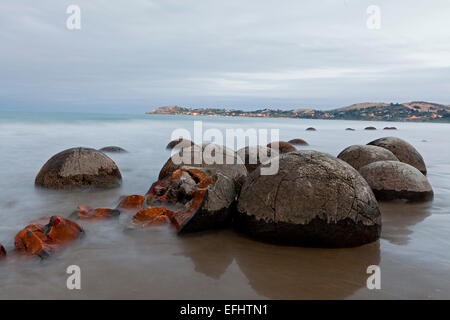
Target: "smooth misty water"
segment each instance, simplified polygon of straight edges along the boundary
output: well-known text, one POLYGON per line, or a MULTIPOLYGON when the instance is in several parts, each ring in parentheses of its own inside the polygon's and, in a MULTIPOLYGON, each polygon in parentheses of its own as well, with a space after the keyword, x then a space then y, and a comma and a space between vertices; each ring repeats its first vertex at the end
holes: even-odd
POLYGON ((450 148, 450 124, 356 122, 285 119, 268 119, 164 116, 27 113, 0 112, 0 241, 11 254, 15 234, 31 220, 40 216, 58 215, 67 216, 79 205, 98 207, 114 207, 121 195, 144 194, 156 178, 160 168, 170 155, 165 147, 174 128, 193 129, 193 120, 203 120, 205 128, 280 128, 281 139, 303 138, 311 144, 308 148, 336 155, 350 144, 365 144, 376 138, 391 135, 406 139, 422 153, 428 166, 428 177, 435 191, 435 201, 420 204, 382 203, 383 230, 380 242, 352 249, 318 249, 276 246, 257 242, 228 230, 177 237, 169 228, 156 228, 133 234, 124 233, 123 228, 129 217, 123 216, 117 221, 83 223, 87 236, 47 260, 8 261, 0 265, 0 298, 161 298, 244 299, 265 298, 288 299, 311 298, 450 298, 450 148), (52 155, 64 149, 77 146, 99 147, 118 144, 130 153, 110 155, 122 171, 123 187, 114 190, 82 192, 63 192, 34 189, 34 179, 41 166, 52 155), (66 267, 73 264, 80 265, 82 272, 82 291, 66 290, 66 267), (378 291, 366 290, 366 267, 373 264, 381 265, 382 289, 378 291), (367 125, 399 127, 398 131, 362 131, 367 125), (306 132, 305 127, 316 126, 317 132, 306 132), (354 127, 357 131, 345 131, 345 127, 354 127))

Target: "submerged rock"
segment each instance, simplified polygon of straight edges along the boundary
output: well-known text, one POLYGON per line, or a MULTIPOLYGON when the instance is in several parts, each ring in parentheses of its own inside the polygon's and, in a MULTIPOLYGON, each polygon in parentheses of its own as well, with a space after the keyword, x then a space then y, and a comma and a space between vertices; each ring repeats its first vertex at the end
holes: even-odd
POLYGON ((383 131, 384 130, 397 130, 397 128, 395 127, 384 127, 383 131))
POLYGON ((172 211, 162 207, 153 207, 155 208, 142 209, 137 212, 133 217, 132 221, 128 224, 128 228, 130 229, 145 228, 153 226, 168 225, 171 223, 171 219, 174 213, 172 211))
POLYGON ((75 219, 84 220, 103 220, 117 217, 120 215, 120 211, 116 209, 101 208, 97 208, 95 209, 88 206, 78 206, 76 211, 72 212, 71 218, 75 219))
POLYGON ((428 180, 419 170, 408 164, 396 161, 380 161, 366 165, 360 169, 360 173, 366 180, 379 200, 388 200, 403 199, 413 201, 425 201, 433 198, 433 190, 428 180))
POLYGON ((196 145, 191 140, 187 139, 180 138, 178 139, 170 141, 166 147, 168 150, 184 148, 196 145))
POLYGON ((373 162, 387 160, 394 161, 398 161, 397 157, 393 153, 386 149, 380 147, 368 145, 353 145, 343 150, 338 156, 338 158, 348 163, 357 170, 366 165, 373 162))
POLYGON ((305 130, 308 131, 315 131, 317 130, 313 127, 309 127, 305 130))
POLYGON ((344 130, 349 131, 355 131, 355 129, 353 128, 347 128, 344 130))
POLYGON ((267 147, 279 152, 280 153, 286 153, 294 151, 296 151, 296 148, 291 144, 287 142, 281 141, 275 141, 277 142, 272 142, 267 145, 267 147))
POLYGON ((100 151, 110 153, 126 153, 128 152, 124 149, 120 147, 116 146, 107 146, 102 148, 98 150, 100 151))
POLYGON ((4 247, 2 247, 4 246, 0 244, 0 260, 1 260, 7 257, 7 253, 4 247))
POLYGON ((122 178, 121 174, 115 162, 102 152, 88 148, 71 148, 63 151, 55 155, 46 162, 38 174, 35 180, 35 185, 47 188, 60 189, 85 188, 88 187, 101 187, 108 188, 120 186, 122 178))
POLYGON ((363 130, 377 130, 377 128, 372 126, 368 126, 370 127, 367 127, 363 130))
POLYGON ((184 233, 202 231, 223 227, 229 224, 235 203, 237 193, 233 179, 225 175, 219 170, 212 168, 205 168, 183 167, 174 172, 170 177, 161 180, 153 184, 146 196, 144 203, 144 208, 164 208, 169 210, 173 213, 167 215, 179 233, 184 233))
POLYGON ((52 216, 52 217, 39 219, 45 224, 31 224, 27 226, 16 235, 14 243, 16 252, 24 254, 44 258, 47 257, 61 248, 65 245, 79 238, 84 232, 82 228, 79 225, 72 221, 58 216, 52 216))
POLYGON ((310 145, 304 140, 302 139, 291 139, 293 140, 290 140, 287 142, 293 145, 306 146, 310 145))
POLYGON ((381 219, 379 207, 374 195, 367 183, 357 171, 346 163, 327 154, 315 151, 297 151, 279 156, 279 171, 275 176, 260 175, 260 168, 256 169, 249 177, 242 189, 238 202, 237 213, 234 220, 237 229, 258 239, 281 244, 327 247, 347 247, 356 246, 375 241, 379 238, 381 230, 381 219))
POLYGON ((273 149, 266 147, 257 145, 259 146, 248 146, 241 149, 237 151, 237 155, 240 157, 246 168, 249 173, 253 171, 263 163, 271 159, 270 158, 278 156, 278 152, 273 149))
POLYGON ((425 163, 423 158, 421 154, 410 144, 404 140, 396 137, 384 137, 386 138, 381 138, 368 143, 368 145, 372 145, 382 147, 390 151, 397 157, 399 161, 409 164, 416 168, 426 176, 427 171, 425 163))

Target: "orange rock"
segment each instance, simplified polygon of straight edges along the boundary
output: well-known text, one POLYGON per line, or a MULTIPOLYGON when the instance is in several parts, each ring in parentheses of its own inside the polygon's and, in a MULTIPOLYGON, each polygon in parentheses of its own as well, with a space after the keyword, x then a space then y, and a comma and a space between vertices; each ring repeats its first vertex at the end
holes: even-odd
POLYGON ((173 213, 171 210, 161 207, 156 207, 152 208, 139 210, 127 227, 132 228, 143 228, 151 226, 159 225, 163 225, 170 224, 173 213))
POLYGON ((144 196, 140 195, 130 195, 121 200, 121 201, 118 206, 117 209, 121 210, 128 211, 138 210, 142 208, 142 203, 144 200, 144 196))
POLYGON ((72 221, 58 216, 53 216, 49 218, 45 218, 41 219, 49 221, 46 225, 38 224, 31 224, 27 226, 16 235, 14 243, 16 251, 27 255, 36 255, 42 258, 46 257, 59 249, 64 245, 78 238, 84 231, 79 225, 72 221))
POLYGON ((6 259, 7 253, 5 249, 1 244, 0 247, 0 260, 4 259, 5 257, 6 259))
POLYGON ((78 206, 76 211, 75 212, 76 215, 78 219, 83 220, 99 220, 108 219, 120 215, 120 211, 115 209, 100 208, 94 209, 90 207, 86 206, 78 206))

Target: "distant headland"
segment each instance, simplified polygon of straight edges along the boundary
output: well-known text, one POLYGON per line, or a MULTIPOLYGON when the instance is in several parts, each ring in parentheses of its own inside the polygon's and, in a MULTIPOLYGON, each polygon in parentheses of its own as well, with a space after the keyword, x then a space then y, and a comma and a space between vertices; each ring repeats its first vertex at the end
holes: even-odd
POLYGON ((210 108, 194 108, 178 106, 172 106, 160 107, 145 113, 149 114, 184 115, 201 116, 221 116, 244 117, 283 118, 327 119, 346 120, 388 121, 415 121, 450 122, 450 105, 446 105, 421 101, 413 101, 415 102, 397 103, 374 103, 370 102, 354 104, 349 106, 330 110, 316 110, 312 108, 302 108, 289 110, 271 109, 266 108, 253 111, 247 111, 230 109, 210 108))

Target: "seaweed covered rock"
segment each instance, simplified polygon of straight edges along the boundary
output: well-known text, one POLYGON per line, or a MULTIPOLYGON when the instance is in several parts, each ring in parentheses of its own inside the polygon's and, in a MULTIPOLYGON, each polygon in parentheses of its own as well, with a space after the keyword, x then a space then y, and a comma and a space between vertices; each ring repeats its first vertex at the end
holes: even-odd
POLYGON ((309 145, 305 140, 301 139, 292 139, 287 142, 293 145, 303 146, 307 146, 309 145))
POLYGON ((121 174, 115 162, 102 152, 89 148, 71 148, 63 151, 55 155, 48 160, 41 169, 35 180, 35 185, 47 188, 60 189, 69 189, 76 188, 97 187, 110 188, 120 186, 122 178, 121 174))
POLYGON ((275 141, 277 142, 272 142, 267 145, 267 147, 279 152, 280 153, 286 153, 291 152, 296 150, 296 148, 291 144, 287 142, 281 141, 275 141))
POLYGON ((174 172, 171 176, 154 183, 147 194, 144 203, 144 208, 164 208, 170 210, 170 214, 166 214, 176 228, 179 233, 184 233, 202 231, 223 227, 229 224, 234 207, 237 194, 234 181, 231 177, 225 175, 219 170, 211 168, 183 167, 174 172))
POLYGON ((168 150, 184 148, 196 145, 191 140, 182 138, 180 138, 178 139, 170 141, 166 147, 168 150))
POLYGON ((126 153, 128 152, 124 149, 120 147, 116 146, 108 146, 100 149, 98 150, 100 151, 108 153, 126 153))
POLYGON ((248 146, 241 149, 237 151, 237 155, 241 158, 248 172, 249 173, 255 170, 258 166, 274 157, 278 156, 278 152, 273 149, 266 147, 257 145, 259 146, 248 146))
POLYGON ((239 190, 247 176, 247 170, 241 158, 234 151, 222 146, 215 144, 207 144, 200 146, 196 145, 186 148, 181 149, 180 151, 169 158, 160 171, 158 178, 160 180, 169 177, 177 170, 184 166, 213 169, 220 172, 234 181, 237 190, 239 190))
POLYGON ((42 223, 31 224, 27 226, 16 235, 14 243, 16 252, 28 255, 37 256, 43 258, 47 257, 61 248, 65 245, 79 238, 84 232, 82 228, 79 225, 72 221, 58 216, 51 216, 53 217, 39 219, 42 223))
POLYGON ((346 163, 327 154, 315 151, 297 151, 279 156, 279 172, 275 175, 261 175, 259 168, 250 174, 241 191, 234 221, 237 229, 257 239, 274 243, 305 246, 332 247, 352 247, 375 241, 379 238, 381 230, 381 219, 379 207, 374 195, 366 181, 356 170, 346 163))
POLYGON ((404 140, 396 137, 385 137, 373 141, 367 144, 382 147, 390 151, 397 157, 399 161, 409 164, 416 168, 426 176, 427 169, 423 158, 421 154, 410 144, 404 140))
POLYGON ((366 180, 379 200, 389 200, 402 199, 412 201, 425 201, 433 199, 433 190, 427 178, 419 170, 408 164, 396 161, 380 161, 366 165, 360 169, 360 173, 366 180))
POLYGON ((366 165, 373 162, 382 161, 398 161, 397 157, 393 153, 386 149, 380 147, 368 145, 353 145, 343 150, 338 156, 338 158, 348 163, 357 170, 366 165))

